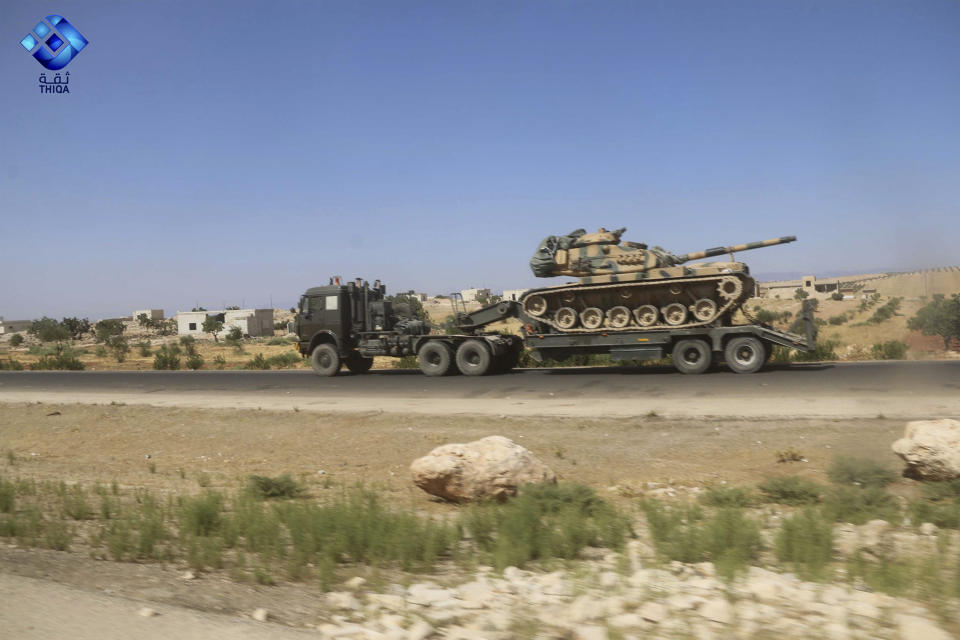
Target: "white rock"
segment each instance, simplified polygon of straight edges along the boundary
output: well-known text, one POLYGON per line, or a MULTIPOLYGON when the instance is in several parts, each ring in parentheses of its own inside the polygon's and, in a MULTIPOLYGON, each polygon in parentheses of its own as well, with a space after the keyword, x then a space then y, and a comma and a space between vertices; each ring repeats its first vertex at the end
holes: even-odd
POLYGON ((926 480, 947 480, 960 477, 960 421, 949 419, 939 419, 908 422, 905 429, 904 437, 893 443, 892 448, 907 464, 909 475, 926 480))
POLYGON ((622 613, 608 618, 607 623, 611 626, 619 629, 640 627, 644 625, 644 620, 638 613, 622 613))
POLYGON ((455 594, 451 589, 441 588, 431 585, 418 583, 410 586, 407 590, 407 602, 423 606, 430 606, 436 603, 453 598, 455 594))
POLYGON ((253 619, 260 622, 265 622, 269 616, 269 612, 264 608, 258 608, 253 611, 252 616, 253 619))
POLYGON ((424 640, 434 634, 434 627, 422 619, 419 619, 411 625, 407 631, 407 640, 424 640))
POLYGON ((846 625, 836 622, 830 622, 822 626, 821 631, 824 638, 828 640, 849 640, 850 636, 850 632, 846 625))
POLYGON ((663 621, 668 616, 668 610, 664 605, 657 602, 650 601, 643 604, 636 612, 645 620, 656 623, 663 621))
POLYGON ((859 538, 859 547, 872 551, 878 550, 886 541, 886 538, 891 528, 891 524, 885 520, 877 519, 868 522, 858 528, 859 538))
POLYGON ((878 607, 870 603, 859 600, 851 600, 846 605, 847 609, 850 614, 864 617, 872 619, 876 619, 880 617, 881 613, 878 607))
POLYGON ((348 589, 354 591, 358 590, 366 584, 366 579, 360 576, 356 576, 351 578, 344 583, 344 586, 348 589))
POLYGON ((900 614, 895 619, 901 640, 949 640, 952 636, 932 622, 926 619, 916 616, 900 614))
POLYGON ((694 609, 706 600, 699 596, 677 593, 667 597, 664 602, 671 610, 678 611, 684 611, 694 609))
POLYGON ((714 578, 716 575, 715 565, 711 562, 701 562, 693 565, 696 572, 700 575, 704 577, 714 578))
POLYGON ((734 614, 733 608, 727 600, 723 598, 714 598, 706 602, 698 609, 698 613, 705 618, 712 621, 724 624, 730 624, 733 622, 734 614))
POLYGON ((601 587, 609 589, 619 586, 621 579, 620 575, 611 571, 605 571, 600 573, 598 580, 601 587))
POLYGON ((927 536, 933 536, 937 535, 939 529, 935 524, 927 522, 922 524, 919 529, 920 533, 927 536))
POLYGON ((158 615, 157 611, 151 608, 147 607, 143 607, 138 610, 137 614, 142 617, 153 617, 158 615))
POLYGON ((578 625, 573 630, 572 636, 574 640, 608 640, 609 634, 606 628, 598 625, 578 625))
POLYGON ((181 579, 187 581, 193 580, 197 577, 196 576, 195 572, 191 570, 188 570, 181 575, 181 579))
POLYGON ((368 602, 377 604, 391 611, 403 611, 406 607, 406 601, 402 596, 387 594, 370 593, 366 595, 366 599, 368 602))
POLYGON ((340 610, 360 610, 361 604, 353 594, 349 592, 328 592, 325 598, 327 605, 333 609, 340 610))
POLYGON ((603 603, 597 601, 586 595, 582 595, 577 598, 569 605, 567 617, 570 621, 578 623, 596 619, 602 617, 604 613, 603 603))
POLYGON ((468 501, 483 497, 496 498, 515 495, 519 486, 529 483, 556 482, 556 474, 527 449, 502 436, 492 436, 464 444, 450 444, 437 447, 427 455, 416 460, 410 465, 414 483, 428 493, 456 502, 468 501))

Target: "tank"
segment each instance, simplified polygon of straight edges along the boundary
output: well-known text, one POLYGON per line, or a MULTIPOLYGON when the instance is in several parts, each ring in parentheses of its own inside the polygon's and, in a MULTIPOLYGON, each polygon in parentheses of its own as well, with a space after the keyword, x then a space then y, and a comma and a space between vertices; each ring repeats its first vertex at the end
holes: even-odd
POLYGON ((563 236, 549 236, 542 241, 530 262, 534 274, 539 277, 570 276, 578 278, 580 282, 530 290, 519 300, 528 318, 541 326, 530 326, 527 331, 575 333, 600 330, 617 331, 659 330, 728 325, 731 317, 754 292, 755 283, 746 264, 734 260, 734 253, 796 241, 795 235, 678 255, 638 242, 620 241, 625 228, 609 231, 601 227, 596 233, 587 233, 582 228, 563 236), (728 254, 730 261, 685 263, 728 254))

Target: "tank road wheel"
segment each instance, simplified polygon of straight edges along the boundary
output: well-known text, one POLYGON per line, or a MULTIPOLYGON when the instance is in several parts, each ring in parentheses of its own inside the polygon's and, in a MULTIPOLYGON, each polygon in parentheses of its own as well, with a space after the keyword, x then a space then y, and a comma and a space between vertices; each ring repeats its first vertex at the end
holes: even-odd
POLYGON ((673 363, 676 369, 683 374, 700 374, 707 370, 711 363, 711 349, 705 341, 698 339, 685 339, 677 342, 672 352, 673 363))
POLYGON ((460 345, 456 352, 456 364, 462 374, 469 376, 481 376, 491 372, 491 366, 493 362, 493 357, 490 350, 484 342, 480 340, 467 340, 460 345))
POLYGON ((355 355, 345 359, 344 362, 349 371, 354 374, 363 374, 368 372, 372 367, 374 358, 355 355))
POLYGON ((709 322, 715 318, 717 311, 717 305, 714 300, 707 298, 700 298, 691 306, 691 310, 695 318, 701 322, 709 322))
POLYGON ((580 321, 585 328, 593 330, 601 327, 604 319, 604 314, 602 310, 596 307, 589 307, 580 313, 580 321))
POLYGON ((558 327, 562 329, 570 329, 576 326, 579 317, 577 313, 573 308, 567 307, 562 307, 556 312, 555 321, 558 327))
POLYGON ((341 359, 335 346, 328 343, 317 345, 311 355, 311 364, 314 371, 317 375, 324 376, 333 376, 337 374, 340 368, 341 363, 341 359))
POLYGON ((642 327, 650 327, 657 323, 659 316, 659 310, 653 305, 648 304, 637 307, 633 312, 634 317, 638 325, 642 327))
POLYGON ((737 299, 741 294, 743 290, 743 286, 740 280, 735 277, 730 276, 726 276, 721 279, 717 286, 718 293, 723 299, 728 301, 737 299))
POLYGON ((754 336, 748 335, 733 338, 727 343, 724 353, 725 360, 730 369, 737 373, 753 373, 760 369, 766 361, 767 356, 766 349, 762 341, 754 336))
POLYGON ((544 315, 548 308, 547 300, 541 295, 534 295, 525 300, 525 310, 531 315, 535 317, 540 317, 544 315))
POLYGON ((687 309, 680 303, 675 302, 669 304, 662 308, 662 313, 665 323, 671 326, 677 326, 682 324, 686 321, 687 315, 687 309))
POLYGON ((612 328, 623 328, 629 325, 631 320, 631 312, 626 306, 616 306, 607 311, 607 325, 612 328))
POLYGON ((454 353, 452 348, 445 343, 437 341, 428 341, 418 350, 417 359, 420 368, 423 373, 428 376, 442 376, 449 375, 455 370, 454 353))

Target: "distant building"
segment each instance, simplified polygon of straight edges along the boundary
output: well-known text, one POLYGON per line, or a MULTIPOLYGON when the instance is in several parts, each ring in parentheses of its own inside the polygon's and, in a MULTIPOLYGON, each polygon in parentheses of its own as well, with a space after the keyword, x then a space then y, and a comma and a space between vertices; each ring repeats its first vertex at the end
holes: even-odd
POLYGON ((164 313, 162 309, 146 309, 142 310, 135 310, 132 316, 132 320, 136 322, 140 315, 146 315, 148 320, 160 320, 164 319, 164 313))
POLYGON ((231 309, 229 310, 217 310, 178 312, 175 317, 177 323, 178 335, 191 335, 197 337, 204 335, 203 324, 208 316, 217 316, 224 322, 223 332, 229 332, 233 327, 237 327, 244 336, 254 337, 273 336, 274 316, 274 309, 231 309))
POLYGON ((517 301, 530 289, 516 289, 512 290, 503 290, 503 300, 513 301, 517 301))
POLYGON ((238 327, 243 335, 252 337, 265 336, 273 336, 274 318, 274 309, 242 309, 240 310, 228 310, 224 312, 224 330, 228 331, 234 327, 238 327))
POLYGON ((15 320, 11 321, 0 318, 0 335, 18 332, 25 331, 31 326, 32 321, 28 320, 15 320))
POLYGON ((490 288, 469 288, 461 291, 461 295, 463 302, 467 303, 470 302, 477 302, 479 298, 488 298, 490 295, 490 288))

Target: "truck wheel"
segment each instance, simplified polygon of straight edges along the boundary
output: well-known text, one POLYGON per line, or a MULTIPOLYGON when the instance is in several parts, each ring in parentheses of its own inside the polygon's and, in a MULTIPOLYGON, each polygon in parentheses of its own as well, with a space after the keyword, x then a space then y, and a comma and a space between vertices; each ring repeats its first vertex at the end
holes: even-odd
POLYGON ((705 341, 698 339, 685 339, 677 342, 672 352, 673 363, 676 369, 683 374, 700 374, 707 370, 711 363, 712 356, 710 347, 705 341))
POLYGON ((423 345, 418 352, 417 358, 420 369, 426 376, 441 376, 450 375, 455 370, 453 349, 445 343, 437 341, 430 341, 423 345))
POLYGON ((737 336, 728 342, 725 348, 724 355, 725 360, 730 369, 737 373, 753 373, 760 369, 766 361, 767 354, 763 342, 757 336, 737 336))
POLYGON ((311 355, 311 364, 314 371, 317 375, 326 376, 333 376, 337 374, 340 368, 341 362, 340 356, 333 344, 325 343, 317 346, 313 351, 311 355))
POLYGON ((344 361, 347 368, 352 374, 362 374, 366 373, 371 369, 373 362, 373 357, 353 356, 348 358, 344 361))
POLYGON ((456 363, 458 368, 464 375, 473 376, 481 376, 486 374, 491 371, 491 366, 493 359, 490 350, 484 342, 480 340, 467 340, 460 345, 456 353, 456 363))

